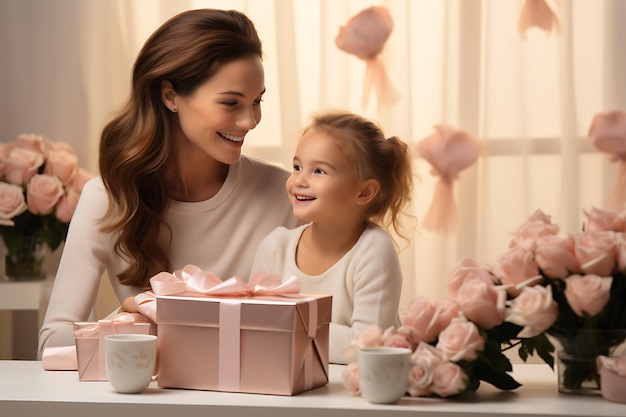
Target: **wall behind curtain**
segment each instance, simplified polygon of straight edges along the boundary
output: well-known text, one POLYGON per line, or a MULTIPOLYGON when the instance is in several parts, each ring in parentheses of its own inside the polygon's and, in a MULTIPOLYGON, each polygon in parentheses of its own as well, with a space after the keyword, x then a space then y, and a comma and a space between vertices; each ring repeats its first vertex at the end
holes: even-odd
MULTIPOLYGON (((625 51, 618 39, 623 39, 624 2, 609 0, 586 2, 561 1, 563 32, 551 35, 532 29, 524 40, 516 30, 520 0, 319 0, 315 1, 279 0, 186 0, 0 0, 0 141, 9 141, 22 132, 39 133, 74 145, 83 166, 96 173, 99 132, 110 116, 126 99, 132 62, 146 37, 166 19, 183 10, 202 7, 233 8, 246 12, 255 22, 264 43, 267 88, 261 125, 251 133, 244 152, 289 167, 295 139, 311 112, 341 106, 379 121, 388 136, 398 135, 412 147, 438 124, 445 121, 485 141, 480 161, 462 173, 455 186, 460 219, 456 234, 442 237, 418 226, 410 247, 401 253, 405 278, 403 304, 416 295, 444 297, 447 274, 461 257, 469 256, 486 265, 506 250, 508 235, 536 209, 541 208, 569 230, 581 226, 581 210, 600 205, 614 178, 614 166, 588 145, 585 136, 592 117, 596 112, 625 105, 625 87, 616 68, 623 67, 625 51), (333 46, 339 27, 358 11, 375 4, 388 6, 396 24, 383 53, 389 75, 402 98, 390 111, 376 112, 374 95, 366 109, 360 103, 365 64, 333 46)), ((431 201, 435 182, 428 164, 415 156, 416 187, 413 213, 421 220, 431 201)))

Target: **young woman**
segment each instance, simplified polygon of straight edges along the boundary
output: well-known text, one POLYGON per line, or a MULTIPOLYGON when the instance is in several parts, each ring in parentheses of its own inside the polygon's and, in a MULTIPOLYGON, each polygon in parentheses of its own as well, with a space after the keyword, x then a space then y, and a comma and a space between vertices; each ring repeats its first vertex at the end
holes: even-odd
POLYGON ((386 138, 375 124, 357 115, 346 112, 330 112, 316 116, 299 141, 293 160, 293 171, 286 183, 286 189, 291 201, 294 216, 307 223, 294 229, 279 227, 261 241, 251 272, 275 273, 285 278, 294 275, 300 279, 303 293, 329 294, 333 295, 332 316, 330 331, 330 361, 334 363, 347 363, 351 360, 342 352, 364 328, 371 324, 377 324, 384 328, 397 324, 402 278, 396 246, 385 228, 391 227, 401 237, 401 216, 408 207, 413 183, 410 157, 407 145, 396 137, 386 138))
POLYGON ((151 35, 140 52, 134 66, 130 98, 125 107, 102 131, 99 158, 100 177, 86 184, 72 220, 39 339, 39 354, 48 346, 74 345, 73 322, 87 320, 95 301, 101 277, 106 272, 120 303, 146 289, 152 276, 161 271, 173 271, 191 263, 222 277, 248 277, 256 248, 261 239, 277 226, 296 227, 296 222, 283 186, 289 172, 241 155, 241 150, 248 132, 256 127, 261 118, 261 101, 265 90, 261 43, 252 22, 240 12, 206 9, 182 12, 165 23, 151 35))

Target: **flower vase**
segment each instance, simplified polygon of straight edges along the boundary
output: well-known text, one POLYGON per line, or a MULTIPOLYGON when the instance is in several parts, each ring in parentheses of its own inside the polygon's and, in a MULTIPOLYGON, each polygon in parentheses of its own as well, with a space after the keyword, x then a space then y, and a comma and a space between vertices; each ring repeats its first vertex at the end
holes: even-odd
POLYGON ((50 251, 49 247, 42 239, 28 236, 24 238, 23 243, 15 253, 5 253, 5 279, 12 281, 33 281, 46 279, 45 261, 50 251))
POLYGON ((555 335, 560 345, 557 352, 558 389, 560 393, 586 395, 601 395, 601 380, 596 360, 599 355, 612 356, 625 349, 626 329, 571 329, 563 334, 555 335))

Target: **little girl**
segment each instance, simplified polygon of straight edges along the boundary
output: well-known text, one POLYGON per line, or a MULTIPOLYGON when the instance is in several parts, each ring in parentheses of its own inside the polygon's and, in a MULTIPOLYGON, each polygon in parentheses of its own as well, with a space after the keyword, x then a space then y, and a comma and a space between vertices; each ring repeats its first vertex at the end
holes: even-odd
POLYGON ((295 217, 305 224, 294 229, 278 227, 260 242, 251 272, 273 273, 285 277, 295 275, 300 279, 302 293, 317 294, 331 294, 333 298, 330 332, 330 363, 348 363, 351 359, 342 353, 366 326, 376 324, 384 328, 398 324, 398 312, 402 282, 402 275, 396 246, 385 228, 392 227, 399 236, 405 237, 401 232, 400 217, 409 206, 413 182, 410 156, 407 145, 396 137, 385 138, 382 132, 374 123, 352 113, 336 111, 314 116, 311 124, 304 130, 293 159, 293 170, 285 185, 295 217))

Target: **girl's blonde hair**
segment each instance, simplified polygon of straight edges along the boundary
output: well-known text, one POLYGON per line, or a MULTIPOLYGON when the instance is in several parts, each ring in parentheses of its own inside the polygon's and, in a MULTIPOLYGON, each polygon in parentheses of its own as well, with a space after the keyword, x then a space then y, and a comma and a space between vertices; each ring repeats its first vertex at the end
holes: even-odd
POLYGON ((353 165, 356 178, 361 181, 373 179, 379 183, 380 190, 368 207, 367 214, 369 220, 388 229, 393 228, 396 234, 404 239, 409 240, 408 236, 403 230, 401 216, 413 217, 408 212, 412 198, 413 181, 412 160, 407 144, 395 136, 385 137, 380 127, 373 122, 359 115, 345 111, 335 110, 313 115, 311 123, 306 127, 303 133, 313 129, 324 131, 335 140, 341 151, 344 155, 353 165))

